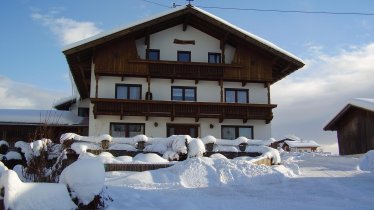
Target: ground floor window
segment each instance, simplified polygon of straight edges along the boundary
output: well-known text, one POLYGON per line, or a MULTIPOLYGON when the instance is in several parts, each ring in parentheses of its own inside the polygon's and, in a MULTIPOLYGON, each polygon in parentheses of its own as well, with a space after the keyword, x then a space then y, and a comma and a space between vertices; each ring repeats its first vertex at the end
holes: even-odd
POLYGON ((192 137, 193 138, 197 138, 198 136, 198 126, 200 125, 192 124, 167 124, 167 136, 176 135, 188 135, 192 137))
POLYGON ((113 137, 133 137, 137 135, 144 134, 145 134, 145 124, 137 123, 110 123, 110 135, 113 137))
POLYGON ((223 125, 222 127, 221 125, 221 138, 226 139, 235 139, 241 136, 245 137, 249 139, 253 139, 253 126, 234 126, 230 125, 230 126, 223 125))

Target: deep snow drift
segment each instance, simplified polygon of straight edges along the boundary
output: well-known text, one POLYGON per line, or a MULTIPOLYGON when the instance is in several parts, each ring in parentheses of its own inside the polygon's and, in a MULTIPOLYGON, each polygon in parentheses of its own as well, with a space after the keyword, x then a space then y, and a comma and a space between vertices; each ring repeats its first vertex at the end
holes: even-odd
POLYGON ((309 153, 291 153, 283 152, 282 157, 283 166, 271 166, 273 167, 251 165, 243 160, 228 160, 218 155, 213 158, 198 158, 185 161, 168 168, 144 172, 107 172, 105 184, 108 188, 107 193, 112 197, 113 202, 108 204, 107 210, 133 209, 176 209, 180 210, 201 209, 277 209, 354 209, 372 209, 374 205, 373 195, 374 191, 374 173, 356 169, 361 159, 352 157, 343 157, 309 153))

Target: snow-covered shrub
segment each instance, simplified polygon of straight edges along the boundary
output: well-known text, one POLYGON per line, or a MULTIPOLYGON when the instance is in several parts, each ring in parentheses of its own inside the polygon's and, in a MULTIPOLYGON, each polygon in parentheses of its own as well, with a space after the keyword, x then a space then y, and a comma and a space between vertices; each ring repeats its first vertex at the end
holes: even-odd
POLYGON ((169 150, 167 151, 163 154, 163 158, 168 160, 171 161, 175 160, 179 160, 179 156, 177 152, 169 150))
POLYGON ((11 170, 6 170, 2 175, 0 179, 0 188, 4 188, 4 205, 5 209, 22 210, 48 210, 52 209, 71 210, 75 209, 76 205, 70 200, 69 194, 65 185, 52 183, 23 183, 17 175, 17 173, 11 170))
POLYGON ((359 163, 358 167, 360 170, 367 171, 374 171, 374 150, 371 150, 362 156, 362 157, 359 163))
POLYGON ((28 145, 20 142, 18 146, 21 146, 21 151, 25 152, 25 156, 27 160, 27 166, 24 171, 24 176, 27 180, 35 182, 54 182, 58 181, 58 177, 61 170, 62 164, 62 160, 66 156, 63 152, 61 146, 58 146, 52 143, 52 141, 48 139, 37 140, 32 142, 28 145), (50 160, 54 158, 58 160, 56 162, 52 167, 50 161, 50 160))
POLYGON ((102 192, 104 184, 105 178, 105 172, 104 165, 99 161, 95 159, 79 159, 67 167, 61 173, 59 182, 67 185, 70 191, 72 199, 76 198, 79 205, 87 205, 95 199, 102 192))
POLYGON ((9 146, 8 142, 4 140, 0 140, 0 154, 1 154, 5 155, 9 150, 9 146))
POLYGON ((194 157, 202 157, 205 152, 205 146, 202 140, 195 138, 190 141, 188 145, 188 156, 189 158, 194 157))

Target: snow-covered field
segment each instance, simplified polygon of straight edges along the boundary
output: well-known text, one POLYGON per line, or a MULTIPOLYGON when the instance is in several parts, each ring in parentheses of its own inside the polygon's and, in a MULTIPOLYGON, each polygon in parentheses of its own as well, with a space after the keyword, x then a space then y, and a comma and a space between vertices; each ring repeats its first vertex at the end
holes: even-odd
POLYGON ((188 160, 169 168, 145 172, 107 172, 105 182, 105 193, 112 198, 114 202, 107 202, 107 210, 122 209, 171 209, 175 210, 208 209, 335 209, 374 209, 374 172, 362 171, 356 168, 360 159, 356 157, 346 157, 306 154, 291 154, 283 153, 282 161, 284 165, 271 167, 250 165, 241 160, 233 160, 202 158, 188 160))

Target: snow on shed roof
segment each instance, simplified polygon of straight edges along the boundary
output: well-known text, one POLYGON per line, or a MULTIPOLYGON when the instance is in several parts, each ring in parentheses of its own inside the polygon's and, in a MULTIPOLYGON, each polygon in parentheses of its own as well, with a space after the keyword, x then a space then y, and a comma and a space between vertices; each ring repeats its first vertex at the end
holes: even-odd
POLYGON ((84 118, 78 116, 69 111, 51 110, 35 110, 13 109, 0 109, 0 123, 8 123, 31 124, 42 124, 47 123, 47 124, 70 125, 77 125, 83 123, 84 118))
POLYGON ((324 128, 324 130, 336 130, 335 124, 336 124, 343 115, 347 112, 350 107, 356 107, 374 112, 374 99, 366 98, 353 98, 355 99, 351 99, 345 107, 336 115, 335 116, 324 128))
POLYGON ((301 141, 285 141, 286 144, 293 148, 310 147, 320 147, 320 145, 314 141, 310 140, 303 140, 301 141))
POLYGON ((364 98, 356 98, 351 100, 350 100, 349 104, 354 106, 358 107, 372 111, 374 111, 374 99, 364 98))
POLYGON ((230 23, 200 8, 192 6, 186 5, 187 6, 182 6, 171 9, 161 13, 133 23, 115 29, 100 33, 91 37, 82 40, 71 44, 64 47, 62 51, 66 51, 87 43, 106 37, 110 35, 121 31, 147 22, 176 12, 183 10, 187 8, 191 8, 210 17, 231 28, 257 41, 263 44, 276 51, 296 60, 301 63, 304 63, 304 61, 293 54, 264 39, 253 34, 230 23))

